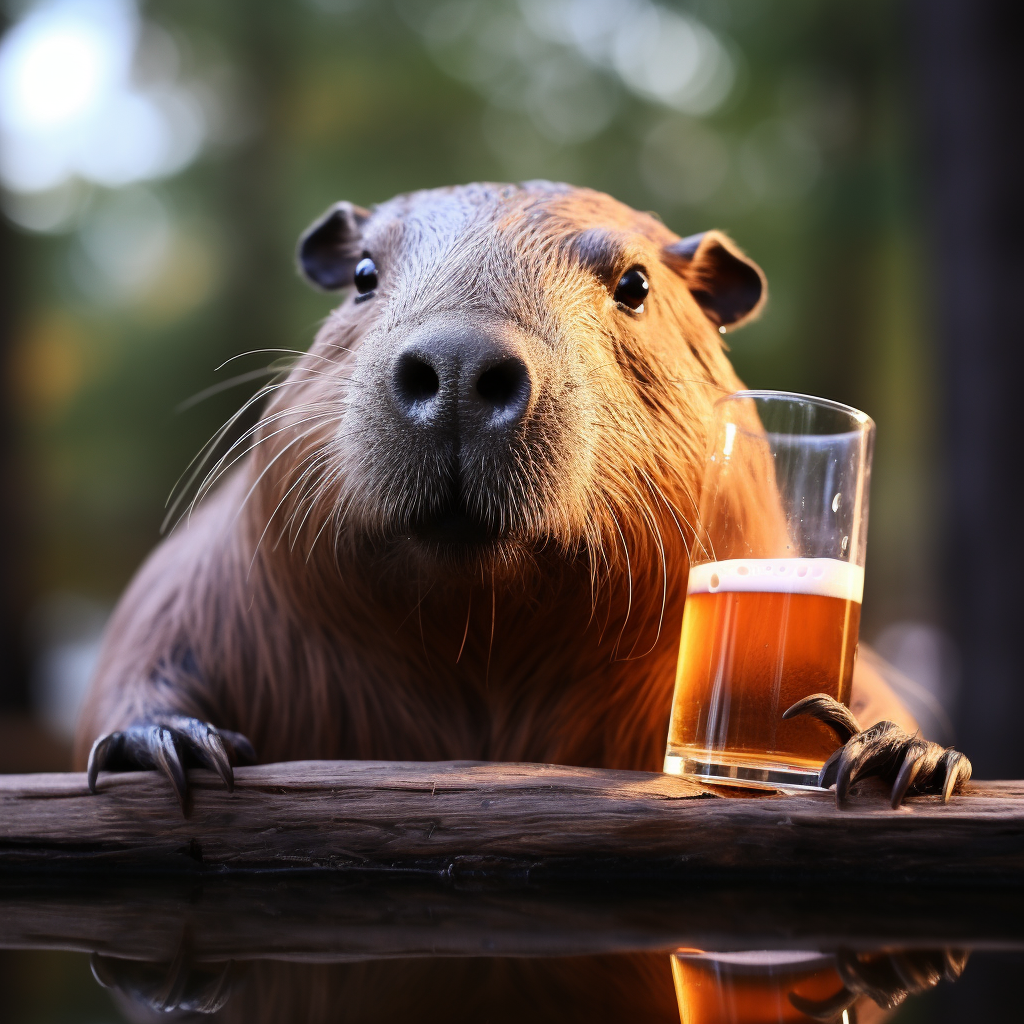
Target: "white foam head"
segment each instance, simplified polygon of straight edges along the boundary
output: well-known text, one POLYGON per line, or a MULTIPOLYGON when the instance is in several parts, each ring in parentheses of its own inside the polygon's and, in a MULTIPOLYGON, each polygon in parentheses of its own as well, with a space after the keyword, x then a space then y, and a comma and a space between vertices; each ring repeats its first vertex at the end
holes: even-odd
POLYGON ((793 964, 832 963, 835 959, 830 955, 815 951, 790 951, 765 950, 761 951, 715 952, 688 952, 675 954, 678 959, 703 961, 715 963, 722 963, 754 967, 774 967, 793 964))
POLYGON ((864 568, 835 558, 792 558, 758 559, 751 558, 702 563, 690 568, 687 593, 750 592, 770 592, 819 595, 861 602, 863 594, 864 568))

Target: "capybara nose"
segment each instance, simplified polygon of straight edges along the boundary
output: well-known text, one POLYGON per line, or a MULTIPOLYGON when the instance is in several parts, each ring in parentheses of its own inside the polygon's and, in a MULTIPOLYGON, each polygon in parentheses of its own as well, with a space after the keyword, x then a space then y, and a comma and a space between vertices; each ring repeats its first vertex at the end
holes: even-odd
POLYGON ((528 410, 532 392, 532 381, 528 365, 508 340, 481 332, 456 332, 445 330, 412 340, 399 352, 392 365, 391 386, 394 403, 399 414, 410 423, 428 429, 473 432, 510 429, 523 420, 528 410))
POLYGON ((439 376, 433 365, 423 354, 413 351, 408 351, 401 354, 395 364, 393 375, 393 388, 396 402, 403 413, 412 419, 424 419, 429 418, 434 408, 440 404, 439 395, 441 384, 439 376))
POLYGON ((529 371, 524 361, 516 355, 508 355, 496 363, 479 368, 470 389, 471 399, 482 411, 486 420, 493 426, 503 426, 514 425, 523 419, 528 407, 532 389, 529 371))

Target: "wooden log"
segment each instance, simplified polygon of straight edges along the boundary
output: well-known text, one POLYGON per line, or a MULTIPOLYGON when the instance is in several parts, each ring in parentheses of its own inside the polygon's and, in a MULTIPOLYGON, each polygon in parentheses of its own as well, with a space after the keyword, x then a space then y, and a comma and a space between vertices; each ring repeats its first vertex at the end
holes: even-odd
POLYGON ((935 797, 917 798, 893 812, 875 792, 858 797, 850 810, 836 811, 831 794, 752 795, 726 800, 683 780, 658 774, 538 765, 473 763, 295 762, 240 769, 231 795, 208 771, 191 771, 192 798, 188 818, 182 816, 166 781, 153 773, 103 774, 99 794, 90 795, 81 774, 0 777, 0 871, 84 869, 207 872, 323 870, 421 874, 451 878, 495 877, 529 882, 564 879, 756 880, 891 883, 1019 884, 1024 881, 1024 783, 978 783, 945 806, 935 797))
POLYGON ((843 949, 957 948, 1024 949, 1024 889, 932 887, 720 885, 573 886, 463 889, 435 880, 392 882, 318 873, 295 876, 238 876, 207 878, 21 878, 0 883, 0 948, 77 950, 125 959, 169 963, 187 935, 191 960, 198 962, 264 959, 323 962, 440 956, 573 956, 633 952, 666 952, 683 947, 710 950, 757 949, 843 949))

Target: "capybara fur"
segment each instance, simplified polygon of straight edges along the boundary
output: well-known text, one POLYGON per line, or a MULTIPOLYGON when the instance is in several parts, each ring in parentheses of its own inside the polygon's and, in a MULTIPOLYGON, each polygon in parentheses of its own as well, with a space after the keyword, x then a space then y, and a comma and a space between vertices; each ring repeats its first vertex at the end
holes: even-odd
MULTIPOLYGON (((478 184, 403 194, 368 211, 340 202, 307 232, 300 245, 300 265, 316 285, 348 292, 285 378, 270 386, 258 427, 213 466, 196 503, 140 570, 114 614, 77 732, 76 761, 81 766, 99 735, 176 713, 247 735, 262 761, 319 758, 530 761, 651 770, 661 769, 708 423, 715 399, 742 386, 727 357, 720 328, 738 326, 761 310, 766 294, 762 272, 718 231, 681 239, 655 218, 591 190, 533 181, 522 185, 478 184)), ((878 677, 855 676, 854 707, 863 720, 907 720, 878 677)))

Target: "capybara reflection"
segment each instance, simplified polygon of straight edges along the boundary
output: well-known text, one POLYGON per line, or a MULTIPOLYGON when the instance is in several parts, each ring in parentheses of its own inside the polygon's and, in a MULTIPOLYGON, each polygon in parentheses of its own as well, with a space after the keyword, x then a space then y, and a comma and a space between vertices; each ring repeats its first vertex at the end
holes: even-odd
MULTIPOLYGON (((140 570, 114 615, 78 731, 76 760, 82 767, 96 737, 115 734, 99 746, 94 767, 159 766, 183 789, 179 759, 186 756, 229 774, 217 726, 229 756, 248 756, 247 736, 263 761, 303 758, 488 759, 658 770, 662 763, 707 423, 714 399, 741 386, 724 350, 722 333, 757 315, 765 300, 764 274, 718 231, 681 239, 655 218, 593 191, 543 181, 517 185, 478 184, 402 195, 368 211, 339 202, 301 239, 299 263, 315 285, 349 292, 285 379, 269 387, 259 426, 211 468, 197 504, 140 570)), ((854 682, 854 705, 864 722, 885 716, 906 722, 879 678, 854 682)))
POLYGON ((392 1024, 396 1022, 520 1024, 526 1022, 561 1024, 678 1024, 679 1019, 668 954, 652 954, 533 959, 435 958, 369 961, 326 965, 263 961, 231 966, 219 991, 203 1005, 200 989, 187 971, 183 982, 178 970, 168 977, 161 992, 139 985, 128 961, 102 966, 102 983, 112 988, 125 1016, 139 1024, 168 1020, 217 1021, 226 1024, 341 1024, 392 1024), (169 1005, 164 993, 176 992, 169 1005))
POLYGON ((223 1024, 331 1024, 342 1021, 361 1024, 488 1022, 492 1024, 573 1024, 787 1024, 855 1020, 861 1024, 882 1024, 909 995, 929 990, 941 980, 957 979, 968 956, 960 951, 825 954, 772 952, 670 956, 664 952, 563 958, 423 958, 320 964, 256 961, 245 963, 140 965, 132 961, 93 957, 93 973, 113 994, 128 1019, 141 1024, 168 1020, 217 1021, 223 1024), (704 960, 711 964, 707 971, 682 968, 704 960))

